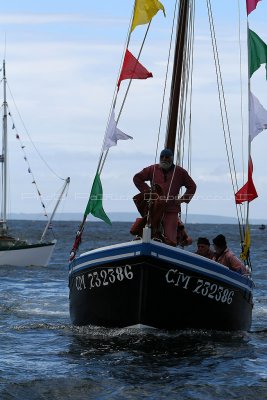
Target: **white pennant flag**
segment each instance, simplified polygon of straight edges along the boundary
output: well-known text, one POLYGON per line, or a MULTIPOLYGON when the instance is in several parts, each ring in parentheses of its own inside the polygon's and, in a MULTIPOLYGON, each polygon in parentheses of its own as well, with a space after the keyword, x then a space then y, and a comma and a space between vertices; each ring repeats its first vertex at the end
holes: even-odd
POLYGON ((115 113, 113 108, 110 118, 109 124, 107 128, 107 129, 103 146, 103 151, 108 150, 111 146, 116 146, 118 140, 122 140, 133 139, 132 137, 124 133, 120 130, 117 128, 117 124, 115 120, 115 113))
POLYGON ((249 124, 249 132, 251 142, 260 132, 261 132, 265 129, 267 129, 267 112, 256 97, 250 91, 249 112, 250 121, 249 124))

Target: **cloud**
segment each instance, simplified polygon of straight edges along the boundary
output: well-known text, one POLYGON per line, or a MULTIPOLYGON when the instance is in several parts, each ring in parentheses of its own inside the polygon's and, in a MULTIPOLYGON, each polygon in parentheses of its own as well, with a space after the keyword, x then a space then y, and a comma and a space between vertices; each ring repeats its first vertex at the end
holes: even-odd
MULTIPOLYGON (((71 175, 70 197, 65 206, 65 211, 82 211, 86 199, 78 199, 77 193, 89 193, 95 171, 111 105, 125 41, 128 24, 125 11, 119 15, 116 7, 108 9, 104 15, 99 3, 81 14, 79 0, 75 6, 80 12, 74 13, 51 13, 49 8, 43 7, 41 13, 1 13, 0 18, 2 29, 8 29, 6 54, 8 82, 25 124, 39 150, 60 175, 71 175)), ((111 151, 103 171, 103 188, 109 193, 133 195, 137 192, 132 182, 132 176, 145 166, 154 163, 157 136, 160 118, 167 52, 167 20, 159 17, 153 23, 140 60, 155 76, 150 80, 133 82, 118 127, 135 138, 131 143, 121 143, 111 151)), ((229 207, 231 192, 221 123, 214 68, 208 29, 202 22, 197 27, 195 44, 197 52, 194 64, 193 120, 192 127, 192 175, 198 185, 197 198, 190 206, 190 211, 198 213, 210 211, 235 214, 235 210, 229 207), (216 195, 223 198, 213 203, 207 197, 216 195)), ((218 40, 225 91, 236 159, 240 171, 241 150, 238 140, 241 130, 239 84, 239 62, 238 43, 233 35, 234 25, 224 18, 218 40)), ((264 104, 266 83, 261 77, 265 74, 263 69, 252 82, 263 105, 264 104)), ((108 202, 107 211, 136 210, 130 200, 108 202)), ((265 190, 264 172, 263 167, 254 161, 255 179, 261 190, 265 190)), ((36 167, 36 174, 44 179, 44 192, 51 193, 55 186, 45 174, 42 166, 36 167)), ((266 138, 262 138, 260 147, 253 143, 252 153, 258 160, 265 159, 266 138)), ((137 53, 142 27, 134 32, 130 45, 133 52, 137 53)), ((162 126, 159 148, 164 147, 165 126, 168 101, 167 97, 162 126)), ((20 193, 23 189, 21 178, 16 177, 16 185, 11 188, 20 193)), ((122 85, 116 109, 117 116, 123 93, 127 85, 125 81, 122 85)), ((28 201, 28 210, 36 208, 35 202, 28 201)), ((9 97, 9 104, 15 118, 14 105, 9 97)), ((12 203, 18 210, 21 202, 17 200, 12 203)), ((244 54, 243 66, 245 75, 246 58, 244 54)), ((23 136, 23 129, 18 124, 19 130, 23 136)))
POLYGON ((31 13, 27 14, 23 13, 9 13, 3 14, 3 12, 0 16, 0 23, 3 25, 36 25, 59 24, 80 24, 78 23, 87 24, 101 24, 113 25, 123 21, 122 19, 116 18, 105 18, 91 17, 79 14, 64 14, 60 13, 56 14, 48 13, 31 13))

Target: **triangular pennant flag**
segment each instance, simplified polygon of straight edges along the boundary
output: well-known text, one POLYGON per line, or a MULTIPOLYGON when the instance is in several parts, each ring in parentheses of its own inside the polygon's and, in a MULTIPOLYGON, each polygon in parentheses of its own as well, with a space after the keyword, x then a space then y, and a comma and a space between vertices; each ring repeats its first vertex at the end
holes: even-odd
POLYGON ((107 129, 103 146, 103 151, 107 150, 111 147, 117 145, 117 140, 122 140, 133 139, 132 137, 124 133, 120 130, 117 128, 117 124, 115 120, 115 116, 114 109, 112 109, 112 110, 109 122, 107 129))
POLYGON ((235 194, 235 200, 236 204, 240 204, 246 201, 250 202, 251 201, 258 197, 258 195, 256 189, 254 185, 252 176, 253 170, 253 165, 251 157, 249 160, 248 171, 248 180, 246 184, 235 194))
POLYGON ((249 133, 251 142, 260 132, 261 132, 265 129, 267 129, 267 111, 260 103, 256 96, 254 96, 250 91, 249 106, 249 133))
POLYGON ((247 15, 248 15, 256 8, 258 3, 261 0, 246 0, 247 10, 247 15))
POLYGON ((261 64, 266 64, 267 62, 267 46, 265 43, 256 33, 249 29, 248 31, 249 51, 249 57, 250 77, 251 77, 255 71, 259 68, 260 68, 261 64))
POLYGON ((156 0, 136 0, 135 5, 133 20, 131 28, 131 32, 134 30, 137 25, 140 25, 149 23, 154 16, 155 15, 156 15, 159 10, 162 10, 165 16, 165 11, 164 7, 160 1, 156 0))
POLYGON ((120 76, 117 85, 119 89, 120 85, 120 84, 122 80, 127 79, 146 79, 152 77, 153 77, 152 73, 147 70, 132 54, 127 48, 126 50, 124 59, 120 76))
POLYGON ((92 187, 89 199, 84 215, 85 217, 91 213, 91 214, 97 218, 101 219, 106 223, 111 225, 111 221, 110 220, 106 214, 103 208, 102 202, 103 198, 103 191, 101 182, 100 177, 98 173, 96 173, 92 187))

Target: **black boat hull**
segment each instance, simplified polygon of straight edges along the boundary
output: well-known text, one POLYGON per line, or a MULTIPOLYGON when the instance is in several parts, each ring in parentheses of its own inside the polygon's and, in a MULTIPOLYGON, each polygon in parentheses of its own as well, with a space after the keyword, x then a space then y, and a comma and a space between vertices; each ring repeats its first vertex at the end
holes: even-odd
POLYGON ((249 330, 251 324, 252 308, 252 281, 213 262, 187 252, 170 248, 170 246, 141 244, 141 247, 130 253, 122 254, 124 250, 117 247, 117 256, 112 253, 112 247, 105 250, 82 256, 70 267, 70 315, 73 325, 90 325, 114 328, 144 325, 150 327, 169 330, 190 329, 207 329, 228 331, 235 330, 249 330))

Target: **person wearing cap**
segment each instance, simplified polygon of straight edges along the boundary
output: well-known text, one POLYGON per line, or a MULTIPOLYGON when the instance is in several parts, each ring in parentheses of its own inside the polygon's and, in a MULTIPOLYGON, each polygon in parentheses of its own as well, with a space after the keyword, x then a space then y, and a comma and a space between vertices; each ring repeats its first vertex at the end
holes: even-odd
POLYGON ((242 274, 246 274, 247 272, 245 265, 241 262, 227 246, 227 244, 225 236, 221 234, 220 234, 214 238, 213 241, 215 252, 213 259, 214 260, 223 265, 234 271, 242 274))
POLYGON ((214 255, 214 253, 210 248, 210 244, 209 239, 208 239, 205 237, 199 237, 197 241, 197 249, 196 254, 200 255, 209 259, 213 259, 214 255))
POLYGON ((164 199, 165 203, 166 201, 162 223, 164 231, 164 236, 174 245, 178 244, 176 238, 177 234, 178 214, 181 210, 180 205, 182 203, 189 203, 193 196, 196 190, 196 184, 185 169, 173 163, 173 152, 169 149, 163 149, 160 154, 160 159, 158 164, 151 165, 145 168, 134 176, 133 181, 136 187, 143 193, 151 191, 151 187, 154 191, 155 184, 161 187, 164 199), (186 188, 185 192, 179 199, 179 192, 182 187, 186 188), (145 182, 150 181, 150 186, 145 182))

